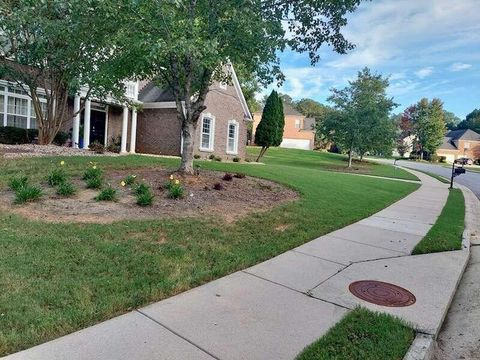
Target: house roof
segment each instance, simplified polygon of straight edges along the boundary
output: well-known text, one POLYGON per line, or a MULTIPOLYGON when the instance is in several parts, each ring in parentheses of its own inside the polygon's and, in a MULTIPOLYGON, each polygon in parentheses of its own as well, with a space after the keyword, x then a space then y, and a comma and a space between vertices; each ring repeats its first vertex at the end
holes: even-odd
POLYGON ((291 105, 284 102, 283 101, 284 115, 285 115, 303 116, 300 112, 293 108, 291 105))
POLYGON ((443 142, 440 146, 439 149, 448 150, 457 150, 457 147, 453 144, 452 139, 451 137, 444 137, 443 142))
POLYGON ((169 88, 163 88, 156 86, 154 82, 151 81, 140 90, 138 97, 139 101, 146 103, 165 102, 170 102, 175 101, 175 96, 174 98, 173 91, 169 88))
POLYGON ((450 131, 446 134, 446 137, 451 138, 452 141, 459 140, 461 140, 480 141, 480 134, 479 134, 474 131, 470 129, 464 129, 460 130, 456 130, 450 131))

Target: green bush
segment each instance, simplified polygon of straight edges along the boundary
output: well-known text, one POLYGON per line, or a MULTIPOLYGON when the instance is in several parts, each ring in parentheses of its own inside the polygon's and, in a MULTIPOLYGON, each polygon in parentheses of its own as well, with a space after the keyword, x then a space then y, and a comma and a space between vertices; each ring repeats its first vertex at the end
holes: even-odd
POLYGON ((202 157, 198 154, 194 154, 194 159, 199 159, 202 157))
POLYGON ((69 134, 63 131, 59 131, 54 138, 53 143, 54 144, 59 146, 63 146, 68 140, 69 138, 69 134))
POLYGON ((147 188, 148 190, 142 192, 137 194, 137 204, 141 206, 148 206, 152 205, 154 197, 154 196, 150 188, 147 188))
POLYGON ((101 187, 103 182, 101 177, 91 177, 93 178, 88 178, 86 181, 86 187, 89 189, 98 189, 101 187))
POLYGON ((215 158, 216 158, 214 154, 211 154, 209 157, 210 160, 215 160, 215 158))
POLYGON ((137 176, 135 175, 129 175, 122 181, 126 184, 125 185, 129 186, 134 184, 136 180, 137 176))
POLYGON ((34 129, 26 129, 8 126, 4 127, 2 126, 0 129, 0 143, 5 144, 27 144, 32 142, 38 135, 38 130, 34 129))
POLYGON ((42 195, 42 190, 37 186, 32 185, 32 186, 28 185, 24 185, 26 186, 21 187, 17 190, 16 191, 15 203, 19 204, 32 201, 38 200, 42 195))
POLYGON ((116 189, 115 189, 110 186, 108 186, 99 193, 95 199, 95 200, 100 201, 116 201, 117 197, 117 193, 116 189))
POLYGON ((115 153, 120 153, 121 147, 121 136, 116 136, 118 137, 112 137, 110 142, 107 147, 107 151, 115 153))
POLYGON ((95 166, 96 165, 94 165, 85 170, 85 171, 83 175, 83 180, 86 180, 94 178, 101 178, 103 175, 103 171, 95 166))
POLYGON ((59 184, 57 190, 57 194, 61 196, 67 197, 71 196, 76 193, 76 189, 72 183, 66 181, 59 184))
POLYGON ((215 156, 214 161, 221 162, 222 160, 222 158, 220 157, 216 157, 215 156))
POLYGON ((28 178, 25 176, 18 176, 20 177, 15 177, 10 179, 9 182, 9 186, 11 190, 16 191, 17 191, 26 186, 27 186, 28 182, 28 178))
POLYGON ((90 144, 89 144, 88 148, 92 151, 98 154, 102 154, 106 151, 105 146, 98 141, 95 141, 90 144))
POLYGON ((175 182, 174 183, 173 182, 168 190, 168 197, 174 199, 176 199, 183 198, 184 194, 184 189, 183 187, 178 180, 175 182))
POLYGON ((147 192, 150 191, 150 187, 147 184, 141 183, 136 185, 133 188, 134 193, 138 196, 139 195, 147 192))
POLYGON ((242 160, 238 157, 234 157, 233 160, 233 162, 239 162, 242 160))
POLYGON ((63 168, 53 168, 47 177, 48 184, 51 186, 56 186, 61 184, 65 182, 68 178, 67 174, 63 168))

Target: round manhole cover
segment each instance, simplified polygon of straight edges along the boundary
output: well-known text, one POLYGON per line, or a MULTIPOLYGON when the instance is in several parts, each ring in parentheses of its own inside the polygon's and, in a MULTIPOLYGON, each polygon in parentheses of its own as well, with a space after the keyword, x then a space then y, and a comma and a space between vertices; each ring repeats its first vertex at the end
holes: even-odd
POLYGON ((379 281, 367 280, 360 281, 354 282, 349 285, 349 289, 352 294, 361 299, 374 304, 391 307, 404 307, 412 305, 416 302, 415 296, 409 291, 396 285, 379 281))

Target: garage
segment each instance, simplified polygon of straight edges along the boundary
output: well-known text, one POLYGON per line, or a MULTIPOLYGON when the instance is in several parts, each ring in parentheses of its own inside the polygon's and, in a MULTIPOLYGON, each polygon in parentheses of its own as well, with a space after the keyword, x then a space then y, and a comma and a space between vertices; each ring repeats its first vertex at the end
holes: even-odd
POLYGON ((310 150, 312 149, 311 145, 311 141, 307 139, 287 139, 285 137, 279 147, 296 149, 310 150))

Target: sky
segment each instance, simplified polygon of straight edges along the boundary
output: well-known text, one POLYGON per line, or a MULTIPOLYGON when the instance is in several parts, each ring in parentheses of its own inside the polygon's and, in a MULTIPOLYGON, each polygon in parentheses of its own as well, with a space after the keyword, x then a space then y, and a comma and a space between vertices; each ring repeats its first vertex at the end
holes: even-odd
POLYGON ((348 16, 349 22, 342 32, 346 38, 355 44, 356 48, 345 55, 340 55, 325 47, 320 52, 321 60, 315 67, 311 66, 307 54, 300 54, 290 51, 280 54, 281 68, 287 78, 280 89, 273 85, 263 90, 263 94, 267 94, 274 88, 289 95, 294 99, 311 98, 326 104, 332 87, 342 88, 355 78, 358 71, 367 66, 373 71, 391 77, 388 92, 399 105, 393 113, 400 113, 408 106, 415 103, 423 97, 432 98, 437 97, 444 101, 444 108, 454 113, 462 119, 475 108, 480 108, 480 0, 375 0, 362 3, 356 11, 348 16))

